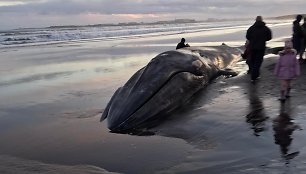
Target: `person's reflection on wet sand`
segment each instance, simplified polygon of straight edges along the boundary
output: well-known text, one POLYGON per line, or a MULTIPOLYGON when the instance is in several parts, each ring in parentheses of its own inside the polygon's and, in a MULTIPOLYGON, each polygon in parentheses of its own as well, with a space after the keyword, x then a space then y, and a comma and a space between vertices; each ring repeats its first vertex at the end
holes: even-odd
POLYGON ((263 104, 261 100, 258 95, 257 90, 257 86, 254 84, 253 84, 249 86, 249 92, 248 90, 249 98, 249 114, 246 115, 246 122, 251 124, 251 128, 253 129, 255 137, 256 136, 260 136, 260 132, 261 132, 267 129, 264 127, 266 127, 265 122, 268 118, 265 113, 263 104))
POLYGON ((299 128, 299 126, 295 124, 292 120, 293 120, 290 116, 290 104, 291 103, 287 102, 285 103, 281 103, 280 112, 278 116, 273 121, 273 126, 274 134, 275 144, 279 145, 280 147, 281 156, 286 160, 286 163, 289 163, 289 160, 292 159, 297 156, 299 152, 287 153, 289 152, 289 148, 292 141, 293 140, 292 135, 294 131, 295 130, 299 128))

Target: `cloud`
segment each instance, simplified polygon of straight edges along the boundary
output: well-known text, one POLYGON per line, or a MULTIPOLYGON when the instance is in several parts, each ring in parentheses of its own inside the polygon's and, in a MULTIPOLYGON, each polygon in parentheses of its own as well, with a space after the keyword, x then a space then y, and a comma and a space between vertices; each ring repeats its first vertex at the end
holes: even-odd
POLYGON ((93 22, 97 21, 98 23, 111 22, 122 22, 125 20, 143 20, 141 21, 161 19, 162 20, 178 18, 191 18, 199 20, 210 18, 253 17, 258 15, 267 16, 273 16, 290 14, 303 13, 305 4, 304 0, 247 0, 207 0, 203 1, 195 0, 0 0, 0 20, 4 20, 8 17, 15 18, 16 23, 18 23, 18 18, 29 21, 33 23, 30 17, 34 17, 37 21, 45 19, 44 23, 49 22, 50 24, 56 23, 56 19, 64 18, 57 22, 67 21, 71 23, 71 19, 75 19, 74 24, 83 24, 87 22, 93 22), (93 19, 88 18, 89 14, 95 14, 93 19), (8 6, 1 6, 1 2, 3 4, 12 3, 8 6))
MULTIPOLYGON (((192 13, 196 12, 201 13, 206 13, 211 11, 216 12, 223 12, 240 14, 240 10, 248 9, 251 14, 257 11, 264 11, 270 7, 275 8, 275 11, 280 11, 279 7, 283 6, 284 7, 288 6, 288 1, 276 0, 248 0, 250 1, 242 0, 205 0, 207 1, 190 0, 120 0, 115 1, 109 0, 27 0, 29 1, 21 0, 14 0, 12 1, 0 1, 0 2, 10 2, 23 3, 11 6, 0 7, 0 13, 14 12, 15 13, 33 13, 46 15, 47 14, 79 14, 91 12, 91 13, 110 14, 154 14, 171 13, 175 14, 180 13, 192 13)), ((297 8, 305 4, 303 1, 298 0, 289 2, 290 6, 297 8)))

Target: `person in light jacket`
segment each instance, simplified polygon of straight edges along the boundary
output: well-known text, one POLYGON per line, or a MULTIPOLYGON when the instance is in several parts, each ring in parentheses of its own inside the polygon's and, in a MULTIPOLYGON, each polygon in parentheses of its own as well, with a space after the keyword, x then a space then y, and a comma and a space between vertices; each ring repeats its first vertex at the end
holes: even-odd
POLYGON ((284 50, 280 51, 279 56, 279 58, 275 66, 274 73, 275 76, 279 79, 281 84, 280 89, 280 101, 284 102, 288 96, 289 97, 290 97, 291 83, 292 80, 297 78, 300 74, 300 66, 298 60, 296 56, 297 52, 293 48, 292 43, 290 40, 286 40, 288 41, 285 41, 285 45, 284 50))

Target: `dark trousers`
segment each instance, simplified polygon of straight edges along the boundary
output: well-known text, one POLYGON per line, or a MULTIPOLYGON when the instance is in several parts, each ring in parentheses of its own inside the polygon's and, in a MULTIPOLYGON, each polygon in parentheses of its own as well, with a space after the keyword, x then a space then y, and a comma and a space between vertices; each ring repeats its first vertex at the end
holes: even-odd
POLYGON ((251 58, 249 66, 250 65, 251 80, 256 80, 260 75, 260 68, 263 61, 263 57, 264 57, 265 50, 264 49, 262 50, 252 50, 251 53, 251 58))
POLYGON ((294 35, 292 39, 293 47, 297 52, 298 56, 300 53, 302 48, 302 44, 304 41, 302 38, 295 36, 294 35))

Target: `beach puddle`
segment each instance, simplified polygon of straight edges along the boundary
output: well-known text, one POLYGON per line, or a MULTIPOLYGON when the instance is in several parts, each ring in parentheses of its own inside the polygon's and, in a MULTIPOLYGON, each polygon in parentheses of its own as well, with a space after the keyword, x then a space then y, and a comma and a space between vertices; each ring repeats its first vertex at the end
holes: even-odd
POLYGON ((113 172, 109 172, 101 168, 95 166, 85 165, 81 165, 69 166, 52 164, 48 164, 32 160, 27 160, 19 158, 1 155, 0 156, 0 172, 4 174, 15 174, 19 173, 26 174, 39 174, 43 173, 54 174, 66 173, 81 174, 87 173, 96 174, 117 174, 113 172))

